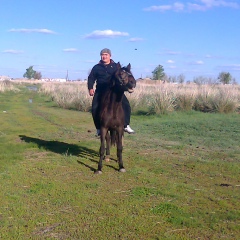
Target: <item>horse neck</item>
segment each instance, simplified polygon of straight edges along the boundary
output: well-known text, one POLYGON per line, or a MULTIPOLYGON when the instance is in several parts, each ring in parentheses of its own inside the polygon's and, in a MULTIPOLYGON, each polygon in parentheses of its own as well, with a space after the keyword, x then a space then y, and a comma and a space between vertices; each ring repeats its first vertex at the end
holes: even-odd
POLYGON ((124 91, 120 90, 115 86, 111 89, 110 88, 109 95, 109 99, 111 103, 118 103, 122 102, 122 98, 123 98, 124 91))
POLYGON ((121 88, 120 90, 120 87, 115 85, 112 89, 112 95, 114 99, 115 97, 116 101, 122 101, 122 99, 124 92, 121 88))
POLYGON ((103 96, 102 101, 102 107, 106 108, 110 110, 111 109, 115 110, 119 107, 117 106, 122 106, 122 100, 124 92, 118 89, 114 86, 106 91, 103 96))

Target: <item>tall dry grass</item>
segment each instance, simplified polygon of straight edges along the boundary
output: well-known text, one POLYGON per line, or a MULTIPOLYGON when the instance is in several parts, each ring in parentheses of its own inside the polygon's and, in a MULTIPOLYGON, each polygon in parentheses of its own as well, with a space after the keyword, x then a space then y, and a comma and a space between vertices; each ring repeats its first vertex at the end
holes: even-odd
POLYGON ((203 85, 199 87, 194 106, 194 109, 197 110, 205 112, 211 112, 228 113, 238 111, 240 110, 240 86, 236 85, 203 85))
MULTIPOLYGON (((147 114, 164 114, 178 110, 183 111, 198 110, 196 111, 226 113, 240 111, 240 85, 203 85, 189 84, 157 83, 152 83, 138 82, 135 90, 133 94, 126 93, 130 103, 133 112, 143 111, 147 114)), ((58 83, 49 82, 41 84, 40 92, 48 95, 61 107, 75 109, 82 111, 90 111, 92 98, 88 94, 86 82, 58 83)))
POLYGON ((12 91, 17 92, 15 91, 19 91, 19 90, 14 83, 9 80, 2 80, 4 81, 0 81, 0 92, 12 91))
POLYGON ((176 110, 186 111, 195 110, 205 112, 213 112, 226 113, 235 112, 240 110, 240 85, 208 85, 186 84, 160 83, 143 83, 139 82, 136 89, 133 94, 128 96, 130 102, 133 107, 132 109, 134 113, 140 108, 144 108, 146 112, 150 114, 153 113, 167 113, 176 110))
POLYGON ((61 83, 53 82, 46 82, 41 84, 41 87, 39 91, 51 97, 54 102, 56 102, 59 107, 70 109, 76 109, 80 111, 86 112, 91 110, 91 102, 92 100, 88 93, 86 83, 82 82, 61 83))

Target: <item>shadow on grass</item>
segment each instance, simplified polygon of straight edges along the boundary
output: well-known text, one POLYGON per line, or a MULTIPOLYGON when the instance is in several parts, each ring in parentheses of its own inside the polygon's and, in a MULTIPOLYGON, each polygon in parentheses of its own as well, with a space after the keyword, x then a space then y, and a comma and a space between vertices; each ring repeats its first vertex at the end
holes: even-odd
MULTIPOLYGON (((26 142, 27 143, 33 143, 37 144, 39 148, 43 148, 52 152, 54 152, 58 154, 67 155, 71 155, 86 159, 97 164, 98 164, 98 160, 95 159, 99 157, 99 153, 95 151, 86 147, 80 146, 75 144, 71 144, 63 142, 57 141, 49 141, 37 138, 35 138, 23 135, 19 135, 19 136, 21 140, 26 142)), ((82 161, 81 162, 78 158, 77 162, 82 165, 83 165, 88 168, 92 171, 95 171, 96 169, 82 161)), ((118 170, 118 169, 110 165, 105 165, 108 167, 118 170)))

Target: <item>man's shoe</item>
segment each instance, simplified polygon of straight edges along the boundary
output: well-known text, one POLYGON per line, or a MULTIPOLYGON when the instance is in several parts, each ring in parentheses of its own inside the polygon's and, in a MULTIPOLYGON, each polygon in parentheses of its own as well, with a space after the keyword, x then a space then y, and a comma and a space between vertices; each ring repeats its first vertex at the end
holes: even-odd
POLYGON ((100 129, 97 129, 96 134, 96 135, 94 136, 99 137, 101 132, 100 133, 100 129))
POLYGON ((132 129, 131 128, 128 124, 124 129, 124 131, 130 134, 132 134, 136 132, 132 129))

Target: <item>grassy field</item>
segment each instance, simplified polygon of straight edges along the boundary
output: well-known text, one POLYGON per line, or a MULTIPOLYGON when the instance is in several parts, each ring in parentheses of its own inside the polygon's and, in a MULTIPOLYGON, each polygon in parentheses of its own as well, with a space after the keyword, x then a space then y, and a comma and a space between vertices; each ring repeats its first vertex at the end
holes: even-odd
POLYGON ((98 160, 99 139, 95 138, 95 131, 90 113, 63 109, 58 108, 50 99, 21 85, 20 91, 0 93, 0 183, 1 187, 0 210, 0 239, 7 239, 236 239, 240 239, 240 169, 239 165, 240 153, 240 117, 238 113, 226 114, 215 114, 196 112, 176 112, 166 115, 145 116, 133 115, 131 125, 137 134, 125 136, 123 158, 127 172, 119 174, 116 160, 115 149, 112 149, 112 161, 104 164, 102 175, 94 175, 98 160))

